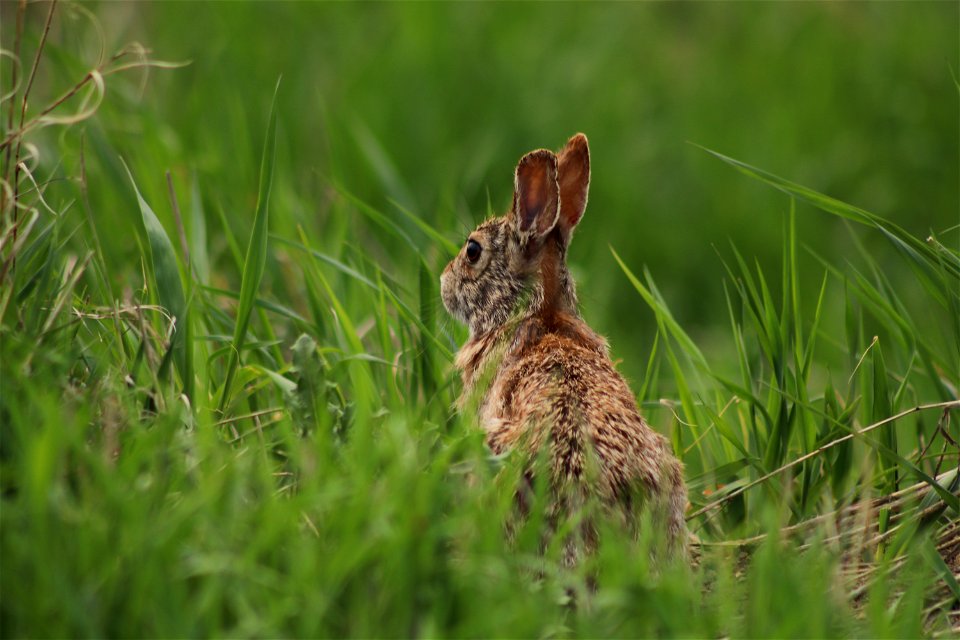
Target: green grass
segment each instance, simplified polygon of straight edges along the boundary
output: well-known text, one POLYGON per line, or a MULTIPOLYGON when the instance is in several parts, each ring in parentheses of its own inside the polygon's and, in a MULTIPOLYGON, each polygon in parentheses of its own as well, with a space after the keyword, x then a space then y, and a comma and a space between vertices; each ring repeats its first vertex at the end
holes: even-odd
POLYGON ((957 410, 960 384, 960 264, 956 93, 957 5, 467 5, 145 5, 55 6, 46 38, 47 5, 2 8, 4 58, 1 102, 3 192, 0 243, 0 629, 4 637, 111 636, 910 637, 958 634, 960 551, 957 410), (589 321, 607 334, 650 422, 669 437, 685 464, 697 564, 650 567, 651 530, 637 541, 603 520, 598 552, 573 569, 563 569, 559 544, 544 544, 537 510, 506 540, 519 461, 491 457, 472 418, 453 411, 460 384, 450 363, 466 332, 448 318, 439 301, 438 274, 469 227, 508 202, 512 163, 531 147, 557 146, 576 129, 591 135, 594 173, 590 205, 570 253, 589 321), (121 44, 139 37, 153 52, 121 44))

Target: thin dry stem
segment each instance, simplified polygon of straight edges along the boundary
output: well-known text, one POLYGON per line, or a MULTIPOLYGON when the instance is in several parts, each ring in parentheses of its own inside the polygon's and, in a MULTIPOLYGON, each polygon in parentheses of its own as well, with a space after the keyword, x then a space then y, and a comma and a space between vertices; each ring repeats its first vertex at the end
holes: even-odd
MULTIPOLYGON (((19 76, 21 43, 23 27, 23 19, 26 7, 26 0, 20 0, 17 11, 15 38, 11 75, 11 94, 8 108, 7 129, 13 130, 15 108, 15 98, 18 88, 19 76)), ((11 150, 9 146, 5 151, 3 170, 3 179, 5 183, 9 173, 11 157, 11 150)), ((6 211, 6 192, 4 191, 0 205, 0 211, 6 211)))
MULTIPOLYGON (((52 0, 41 39, 38 46, 27 84, 24 90, 21 101, 21 108, 19 124, 19 129, 23 129, 28 101, 29 96, 43 52, 52 21, 56 6, 57 0, 52 0)), ((22 136, 18 141, 14 159, 15 166, 14 173, 14 194, 13 198, 15 202, 19 199, 18 192, 22 136)), ((17 217, 17 211, 15 207, 13 214, 15 222, 17 217)))
POLYGON ((793 468, 819 455, 837 445, 869 432, 913 413, 931 409, 951 409, 960 406, 960 400, 942 402, 916 406, 889 417, 837 439, 774 470, 692 513, 686 519, 691 520, 720 506, 751 488, 783 472, 793 468))

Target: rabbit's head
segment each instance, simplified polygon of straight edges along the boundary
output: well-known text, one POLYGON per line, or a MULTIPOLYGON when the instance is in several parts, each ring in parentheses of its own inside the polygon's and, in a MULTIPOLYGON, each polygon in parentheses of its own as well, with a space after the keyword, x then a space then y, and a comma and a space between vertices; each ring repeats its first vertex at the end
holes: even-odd
POLYGON ((441 277, 441 291, 444 305, 451 314, 469 326, 472 336, 482 335, 502 325, 517 313, 528 309, 531 313, 557 311, 576 313, 577 304, 574 284, 566 267, 565 256, 573 231, 583 214, 587 201, 590 173, 588 141, 582 133, 570 139, 559 155, 543 149, 527 153, 517 165, 512 209, 504 216, 487 220, 470 233, 459 253, 446 267, 441 277))

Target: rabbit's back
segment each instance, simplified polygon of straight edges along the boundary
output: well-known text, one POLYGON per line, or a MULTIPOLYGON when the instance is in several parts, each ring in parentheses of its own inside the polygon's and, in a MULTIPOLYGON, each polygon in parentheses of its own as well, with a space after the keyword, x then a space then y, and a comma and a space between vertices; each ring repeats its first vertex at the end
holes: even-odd
MULTIPOLYGON (((665 489, 664 476, 671 476, 671 466, 678 466, 666 439, 648 426, 638 413, 636 402, 626 382, 616 370, 606 353, 606 343, 579 319, 569 318, 563 331, 545 333, 505 357, 492 382, 481 416, 488 433, 488 444, 498 453, 519 445, 531 455, 547 445, 550 464, 556 480, 570 482, 588 479, 598 483, 599 494, 608 499, 618 498, 639 484, 649 493, 660 493, 665 489), (587 478, 588 467, 596 463, 596 478, 587 478)), ((526 327, 528 333, 537 331, 526 327)))

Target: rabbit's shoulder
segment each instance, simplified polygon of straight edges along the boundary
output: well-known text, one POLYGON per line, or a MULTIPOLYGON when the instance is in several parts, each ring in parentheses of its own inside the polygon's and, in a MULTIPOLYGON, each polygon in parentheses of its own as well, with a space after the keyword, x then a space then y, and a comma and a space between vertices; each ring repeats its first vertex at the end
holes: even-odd
POLYGON ((648 426, 639 413, 636 401, 629 386, 607 355, 605 341, 597 335, 592 341, 576 340, 562 334, 548 333, 514 360, 506 359, 490 390, 487 415, 495 427, 490 441, 495 449, 504 450, 527 438, 526 447, 537 450, 549 439, 560 456, 576 460, 578 452, 589 449, 599 456, 603 468, 620 478, 610 478, 614 482, 640 478, 655 484, 663 459, 669 455, 669 444, 665 438, 648 426))

